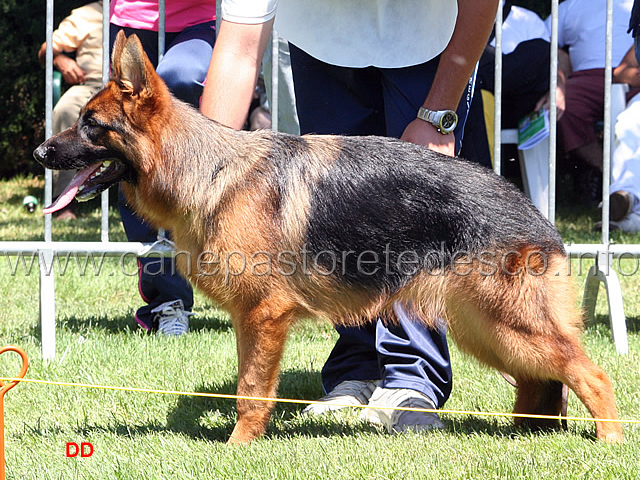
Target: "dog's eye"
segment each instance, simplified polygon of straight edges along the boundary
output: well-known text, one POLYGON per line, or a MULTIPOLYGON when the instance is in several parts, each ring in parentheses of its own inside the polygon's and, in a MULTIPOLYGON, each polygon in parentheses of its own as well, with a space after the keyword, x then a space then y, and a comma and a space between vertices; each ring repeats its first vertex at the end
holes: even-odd
POLYGON ((100 121, 90 116, 87 116, 83 118, 83 121, 79 125, 79 131, 88 138, 92 141, 96 141, 104 132, 104 127, 100 121))

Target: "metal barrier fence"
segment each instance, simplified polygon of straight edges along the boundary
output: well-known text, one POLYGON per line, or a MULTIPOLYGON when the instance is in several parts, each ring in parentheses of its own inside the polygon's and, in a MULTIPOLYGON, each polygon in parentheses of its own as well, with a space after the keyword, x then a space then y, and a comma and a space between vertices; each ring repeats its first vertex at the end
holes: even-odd
MULTIPOLYGON (((571 258, 593 259, 594 263, 587 275, 583 305, 589 318, 593 317, 600 284, 603 283, 606 292, 612 333, 617 352, 625 355, 628 351, 627 335, 622 296, 618 275, 612 267, 615 260, 631 256, 637 259, 640 252, 640 245, 614 245, 610 243, 609 228, 609 186, 611 151, 611 96, 613 0, 607 0, 605 89, 604 144, 602 235, 600 244, 567 244, 566 249, 571 258)), ((40 313, 42 354, 45 359, 54 359, 56 351, 55 310, 55 273, 52 267, 54 256, 73 253, 92 254, 99 253, 106 256, 117 256, 132 254, 139 256, 153 255, 169 255, 172 251, 171 245, 161 237, 156 243, 150 244, 135 242, 113 242, 109 240, 109 221, 108 217, 109 193, 103 191, 101 199, 101 233, 99 242, 61 242, 52 240, 52 215, 44 216, 44 241, 0 241, 0 253, 7 255, 37 254, 40 268, 40 313)), ((551 62, 550 75, 550 129, 548 160, 548 211, 544 212, 551 221, 555 222, 556 178, 556 93, 558 21, 558 0, 552 0, 551 62)), ((503 134, 501 127, 502 61, 502 9, 498 8, 495 38, 496 36, 494 158, 500 159, 503 134)), ((47 0, 46 38, 47 42, 45 71, 46 77, 45 134, 48 139, 52 134, 52 120, 53 98, 52 92, 53 56, 51 41, 54 28, 53 22, 54 0, 47 0)), ((109 0, 103 0, 103 82, 109 78, 109 0)), ((159 0, 160 21, 159 25, 160 33, 158 42, 160 57, 164 49, 164 16, 165 0, 159 0)), ((48 205, 52 200, 52 172, 46 169, 45 176, 44 203, 48 205)), ((278 97, 271 99, 272 117, 277 122, 278 97)), ((277 93, 278 70, 273 68, 273 91, 277 93)), ((277 41, 274 41, 273 65, 277 65, 277 41)), ((500 161, 495 161, 495 171, 500 175, 500 161)))
MULTIPOLYGON (((604 285, 607 297, 610 324, 617 352, 622 355, 628 353, 628 343, 623 301, 618 275, 612 267, 614 259, 620 259, 632 254, 636 259, 640 251, 640 245, 612 245, 610 240, 609 221, 609 204, 612 136, 612 94, 613 0, 607 0, 606 28, 603 149, 602 233, 600 244, 569 244, 564 246, 571 258, 592 258, 594 263, 587 275, 584 292, 583 303, 588 319, 593 319, 600 283, 604 285)), ((557 125, 556 96, 558 61, 557 51, 558 39, 558 0, 551 0, 550 110, 549 114, 550 132, 548 146, 548 207, 547 216, 551 222, 555 223, 556 184, 556 153, 557 125)), ((501 125, 501 116, 502 28, 502 12, 500 7, 497 12, 496 35, 495 127, 494 132, 495 158, 500 159, 500 145, 503 141, 501 125)), ((496 163, 496 173, 500 173, 498 160, 496 163)))

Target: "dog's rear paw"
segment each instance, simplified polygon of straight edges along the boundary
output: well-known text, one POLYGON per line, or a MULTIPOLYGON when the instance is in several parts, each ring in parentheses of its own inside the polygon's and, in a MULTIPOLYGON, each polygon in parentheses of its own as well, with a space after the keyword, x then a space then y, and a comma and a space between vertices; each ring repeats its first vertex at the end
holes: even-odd
POLYGON ((598 439, 605 442, 605 443, 614 444, 619 444, 624 442, 624 437, 623 433, 621 431, 617 432, 613 432, 602 435, 598 435, 598 439))

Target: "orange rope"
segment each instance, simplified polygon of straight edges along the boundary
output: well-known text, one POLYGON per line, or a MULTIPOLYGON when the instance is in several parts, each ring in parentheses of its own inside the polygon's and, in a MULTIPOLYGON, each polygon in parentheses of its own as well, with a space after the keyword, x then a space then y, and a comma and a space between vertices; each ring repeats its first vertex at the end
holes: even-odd
POLYGON ((18 353, 22 359, 22 367, 18 376, 6 383, 0 378, 0 462, 0 480, 5 480, 5 438, 4 415, 4 396, 7 392, 21 381, 26 373, 28 368, 28 358, 26 353, 20 348, 16 346, 6 346, 1 348, 0 349, 0 355, 8 351, 12 351, 18 353))

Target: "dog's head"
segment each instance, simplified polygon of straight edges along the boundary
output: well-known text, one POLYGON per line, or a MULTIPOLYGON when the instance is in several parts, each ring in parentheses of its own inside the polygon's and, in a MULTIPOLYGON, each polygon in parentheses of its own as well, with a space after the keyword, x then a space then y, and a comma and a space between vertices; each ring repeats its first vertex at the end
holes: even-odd
POLYGON ((34 157, 45 167, 56 170, 80 169, 76 175, 54 204, 44 210, 45 213, 52 213, 63 208, 76 198, 81 202, 95 197, 110 186, 120 181, 136 182, 139 174, 152 167, 146 163, 152 155, 148 155, 154 139, 149 137, 148 131, 159 121, 156 117, 170 99, 170 94, 148 59, 137 36, 125 37, 124 32, 119 32, 114 45, 112 57, 112 77, 102 90, 95 94, 82 109, 75 125, 41 144, 34 152, 34 157))

